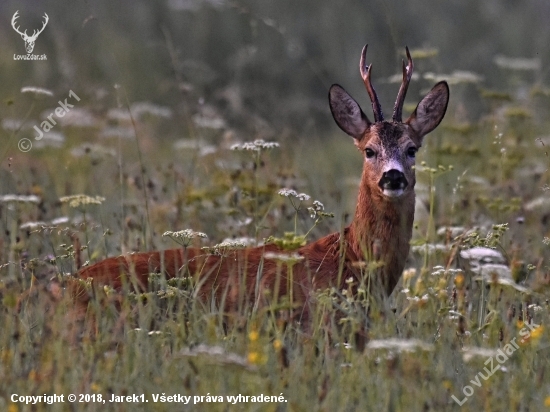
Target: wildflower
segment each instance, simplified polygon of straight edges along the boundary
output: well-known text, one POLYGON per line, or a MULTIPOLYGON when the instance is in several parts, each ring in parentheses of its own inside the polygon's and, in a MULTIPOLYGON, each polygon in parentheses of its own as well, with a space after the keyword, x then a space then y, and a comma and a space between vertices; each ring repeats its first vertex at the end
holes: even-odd
POLYGON ((324 210, 324 206, 320 201, 316 200, 315 199, 312 206, 307 208, 311 218, 315 218, 318 214, 324 210))
POLYGON ((49 90, 43 88, 31 86, 26 86, 21 89, 21 93, 32 93, 36 95, 40 95, 53 96, 53 92, 49 90))
POLYGON ((156 117, 169 118, 172 116, 172 110, 169 108, 161 106, 158 106, 148 102, 137 102, 132 104, 131 109, 132 114, 137 117, 141 117, 144 115, 148 115, 156 117))
POLYGON ((111 138, 130 139, 134 138, 135 134, 134 128, 126 127, 106 127, 101 131, 99 136, 103 138, 111 138))
POLYGON ((177 298, 175 297, 183 296, 184 293, 185 292, 176 287, 170 286, 168 286, 164 289, 160 290, 156 293, 159 298, 162 299, 177 298))
POLYGON ((310 199, 309 195, 305 193, 298 193, 294 190, 292 189, 284 188, 280 190, 279 190, 278 194, 282 196, 289 197, 294 197, 302 201, 305 201, 310 199))
POLYGON ((206 116, 201 114, 197 114, 192 117, 193 122, 196 126, 202 128, 218 129, 222 129, 226 127, 226 123, 224 119, 220 117, 216 116, 206 116))
POLYGON ((258 331, 254 330, 252 330, 248 335, 250 343, 251 342, 255 342, 259 339, 259 335, 258 331))
POLYGON ((170 237, 174 241, 184 247, 190 246, 189 245, 194 238, 207 238, 206 234, 201 232, 197 232, 191 229, 186 229, 174 232, 172 231, 167 231, 161 236, 166 237, 170 237))
POLYGON ((39 376, 35 369, 33 369, 29 372, 28 377, 28 379, 32 381, 40 381, 39 376))
POLYGON ((231 150, 248 151, 254 151, 267 150, 279 147, 279 143, 275 142, 266 142, 260 139, 258 139, 253 142, 238 143, 234 144, 230 147, 231 150))
POLYGON ((403 279, 405 280, 409 280, 415 277, 416 273, 416 269, 414 268, 408 268, 410 269, 406 269, 403 273, 403 279))
POLYGON ((262 149, 268 149, 277 148, 279 147, 279 143, 275 142, 266 142, 261 139, 259 139, 254 141, 254 145, 262 149))
POLYGON ((483 76, 480 75, 473 72, 456 70, 449 74, 436 74, 431 72, 427 72, 423 75, 424 79, 434 81, 447 80, 449 84, 470 83, 478 83, 484 80, 483 76))
POLYGON ((260 361, 261 356, 258 352, 254 351, 249 353, 248 354, 247 359, 249 363, 253 364, 257 364, 261 362, 260 361))
POLYGON ((34 229, 40 227, 46 226, 47 225, 45 222, 41 221, 30 221, 20 225, 20 229, 34 229))
POLYGON ((93 127, 98 126, 99 122, 92 113, 89 109, 75 107, 65 113, 65 115, 61 118, 56 119, 60 124, 64 126, 83 127, 93 127))
POLYGON ((51 223, 53 225, 57 225, 67 223, 69 222, 69 218, 65 216, 61 216, 63 217, 59 217, 52 220, 51 223))
POLYGON ((506 56, 501 55, 497 55, 494 59, 494 63, 499 67, 511 70, 522 71, 535 71, 540 70, 542 62, 540 58, 514 58, 506 56))
POLYGON ((210 252, 215 254, 222 255, 226 252, 230 250, 241 249, 247 247, 247 243, 238 239, 232 240, 227 239, 222 242, 211 247, 203 247, 202 249, 210 252))
POLYGON ((296 197, 298 195, 296 191, 291 189, 286 188, 282 188, 284 189, 279 190, 278 194, 282 196, 289 197, 291 196, 296 197))
POLYGON ((286 263, 293 264, 298 262, 304 259, 305 258, 297 253, 286 254, 269 252, 264 255, 265 259, 271 259, 286 263))
POLYGON ((105 198, 100 196, 90 196, 82 194, 77 195, 64 196, 59 199, 60 203, 68 203, 71 208, 78 208, 78 207, 90 204, 102 204, 105 198))
POLYGON ((273 342, 273 346, 276 351, 279 351, 283 346, 283 345, 280 339, 275 339, 273 342))
POLYGON ((540 337, 542 335, 544 328, 543 330, 543 326, 539 326, 535 328, 531 331, 531 332, 530 336, 535 339, 540 337))
POLYGON ((454 282, 456 286, 458 289, 462 289, 462 288, 464 284, 464 276, 462 273, 458 273, 455 277, 454 282))
POLYGON ((40 199, 38 196, 34 195, 24 196, 26 195, 21 195, 7 194, 9 195, 4 195, 0 196, 0 202, 4 203, 8 203, 12 202, 17 203, 36 203, 36 204, 40 203, 40 199))

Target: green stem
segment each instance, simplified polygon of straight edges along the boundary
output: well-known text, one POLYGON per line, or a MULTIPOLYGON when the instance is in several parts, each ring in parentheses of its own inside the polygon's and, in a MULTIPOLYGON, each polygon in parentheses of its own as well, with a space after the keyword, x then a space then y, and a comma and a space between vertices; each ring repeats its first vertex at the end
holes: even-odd
POLYGON ((428 266, 429 251, 428 250, 428 244, 432 238, 432 235, 434 223, 434 218, 433 220, 435 194, 434 185, 434 173, 430 171, 429 174, 430 178, 429 189, 429 216, 426 237, 426 252, 424 258, 424 267, 427 268, 428 266))
POLYGON ((254 199, 254 209, 253 214, 255 231, 254 235, 256 242, 258 239, 259 226, 258 223, 259 200, 258 197, 258 178, 257 174, 259 169, 260 164, 260 160, 261 150, 258 150, 256 156, 255 161, 255 165, 253 177, 254 199))

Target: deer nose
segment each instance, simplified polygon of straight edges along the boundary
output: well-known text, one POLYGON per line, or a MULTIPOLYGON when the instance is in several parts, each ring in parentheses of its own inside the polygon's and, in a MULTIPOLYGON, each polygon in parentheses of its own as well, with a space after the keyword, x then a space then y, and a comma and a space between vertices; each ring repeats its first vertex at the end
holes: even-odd
POLYGON ((384 190, 402 190, 406 188, 408 184, 407 180, 405 177, 404 173, 396 169, 392 169, 384 173, 379 183, 380 188, 384 190))

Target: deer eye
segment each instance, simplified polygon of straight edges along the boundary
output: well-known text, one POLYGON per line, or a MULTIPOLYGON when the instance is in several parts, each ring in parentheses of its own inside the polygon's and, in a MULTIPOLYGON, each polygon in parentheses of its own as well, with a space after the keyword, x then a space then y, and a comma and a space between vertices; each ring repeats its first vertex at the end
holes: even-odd
POLYGON ((407 155, 410 157, 414 158, 416 154, 417 150, 418 149, 414 147, 410 147, 407 151, 407 155))
POLYGON ((365 151, 366 158, 374 158, 376 156, 376 152, 373 150, 369 148, 368 147, 365 151))

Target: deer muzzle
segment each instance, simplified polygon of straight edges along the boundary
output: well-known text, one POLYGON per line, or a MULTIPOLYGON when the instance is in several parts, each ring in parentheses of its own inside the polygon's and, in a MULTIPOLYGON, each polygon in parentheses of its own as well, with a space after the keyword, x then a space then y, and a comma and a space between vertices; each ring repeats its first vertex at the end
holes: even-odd
POLYGON ((407 180, 403 172, 395 169, 391 169, 391 170, 384 172, 383 175, 378 184, 384 194, 389 197, 398 197, 402 195, 405 189, 408 185, 407 180))

